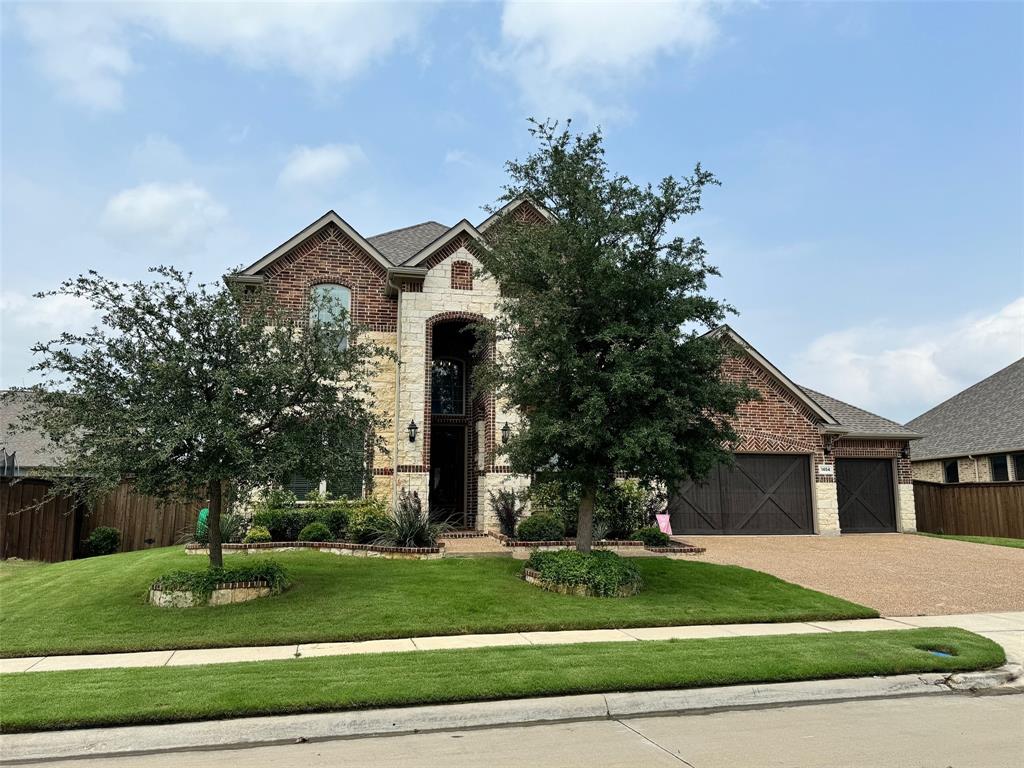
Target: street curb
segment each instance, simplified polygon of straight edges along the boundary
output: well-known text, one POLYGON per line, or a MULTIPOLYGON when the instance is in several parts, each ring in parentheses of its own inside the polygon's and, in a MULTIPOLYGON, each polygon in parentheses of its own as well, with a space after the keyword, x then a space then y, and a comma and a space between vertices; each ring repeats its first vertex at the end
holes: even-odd
POLYGON ((1021 665, 1011 664, 988 671, 947 674, 937 673, 675 690, 600 694, 312 714, 257 717, 212 721, 0 735, 0 765, 10 765, 81 758, 104 758, 182 751, 233 749, 287 743, 561 722, 793 706, 854 700, 976 693, 1023 693, 1021 665))

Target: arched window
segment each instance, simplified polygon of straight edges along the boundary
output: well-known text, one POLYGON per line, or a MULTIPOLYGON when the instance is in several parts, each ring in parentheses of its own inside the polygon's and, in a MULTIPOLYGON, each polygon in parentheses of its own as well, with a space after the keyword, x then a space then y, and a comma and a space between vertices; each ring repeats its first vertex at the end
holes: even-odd
MULTIPOLYGON (((351 306, 351 293, 348 287, 337 284, 325 284, 314 285, 311 294, 310 320, 324 325, 335 324, 341 322, 350 323, 351 306)), ((347 342, 343 341, 343 348, 347 342)))
POLYGON ((431 394, 433 414, 463 415, 465 394, 464 365, 462 361, 454 359, 435 359, 432 365, 431 394))

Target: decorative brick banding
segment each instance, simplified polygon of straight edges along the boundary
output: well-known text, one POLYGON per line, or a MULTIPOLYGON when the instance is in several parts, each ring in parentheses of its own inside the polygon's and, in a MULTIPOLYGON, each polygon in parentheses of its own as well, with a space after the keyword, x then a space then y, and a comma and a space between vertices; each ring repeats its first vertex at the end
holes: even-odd
POLYGON ((473 290, 473 268, 470 262, 462 260, 454 260, 451 266, 450 281, 450 287, 454 290, 473 290))
MULTIPOLYGON (((416 548, 360 544, 345 542, 303 542, 271 542, 222 544, 223 554, 232 554, 251 551, 282 552, 298 549, 310 549, 341 556, 366 557, 377 557, 387 559, 438 559, 442 557, 444 544, 440 541, 437 546, 416 548)), ((208 555, 208 549, 202 544, 187 544, 186 553, 192 555, 208 555)))
MULTIPOLYGON (((526 582, 546 590, 567 595, 594 597, 599 597, 589 585, 571 585, 555 583, 542 578, 540 573, 530 568, 524 568, 523 577, 526 582)), ((640 591, 641 584, 630 584, 621 586, 614 596, 621 597, 627 597, 635 595, 640 591)))

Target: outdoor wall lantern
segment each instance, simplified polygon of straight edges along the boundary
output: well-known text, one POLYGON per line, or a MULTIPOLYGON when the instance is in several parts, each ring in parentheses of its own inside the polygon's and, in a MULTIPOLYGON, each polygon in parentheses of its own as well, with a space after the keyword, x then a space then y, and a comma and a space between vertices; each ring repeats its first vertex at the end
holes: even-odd
POLYGON ((909 447, 904 446, 900 451, 900 459, 910 459, 910 454, 909 447))
POLYGON ((823 452, 824 456, 830 456, 832 453, 833 438, 827 437, 824 443, 823 452))
POLYGON ((411 420, 408 426, 408 432, 409 442, 412 443, 416 441, 416 437, 418 429, 418 427, 415 420, 411 420))
POLYGON ((511 430, 507 420, 501 430, 501 438, 503 444, 507 444, 511 434, 511 430))

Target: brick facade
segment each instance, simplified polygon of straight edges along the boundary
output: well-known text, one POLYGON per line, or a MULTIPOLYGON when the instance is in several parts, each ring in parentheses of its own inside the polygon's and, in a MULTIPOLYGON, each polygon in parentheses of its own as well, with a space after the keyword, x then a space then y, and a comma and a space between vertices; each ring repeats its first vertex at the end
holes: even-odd
MULTIPOLYGON (((425 503, 429 498, 433 329, 438 323, 451 320, 478 321, 493 318, 500 293, 494 280, 478 272, 480 265, 474 254, 479 242, 460 231, 421 265, 428 270, 423 278, 402 276, 389 292, 387 270, 334 223, 329 223, 261 271, 278 304, 298 315, 308 312, 310 291, 316 284, 338 283, 352 290, 352 321, 371 330, 373 340, 394 351, 396 359, 383 361, 373 389, 376 410, 390 425, 381 436, 387 451, 377 451, 372 458, 372 474, 378 479, 374 492, 389 500, 401 489, 417 491, 425 503), (415 421, 419 430, 415 442, 408 441, 408 422, 415 421)), ((810 462, 816 533, 839 533, 837 492, 834 475, 821 471, 821 466, 842 457, 878 457, 894 459, 898 486, 897 503, 900 530, 914 530, 911 462, 898 456, 907 443, 897 440, 832 439, 822 432, 822 418, 748 355, 728 359, 722 375, 748 384, 762 396, 741 406, 734 422, 738 435, 736 452, 806 454, 810 462)), ((469 402, 461 422, 467 427, 466 506, 470 525, 482 530, 496 529, 487 493, 500 488, 523 488, 529 480, 512 474, 501 452, 500 429, 506 422, 515 428, 517 415, 492 396, 480 396, 469 402)), ((544 221, 544 215, 526 203, 514 215, 523 221, 544 221)))

